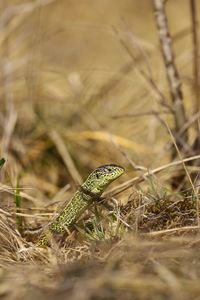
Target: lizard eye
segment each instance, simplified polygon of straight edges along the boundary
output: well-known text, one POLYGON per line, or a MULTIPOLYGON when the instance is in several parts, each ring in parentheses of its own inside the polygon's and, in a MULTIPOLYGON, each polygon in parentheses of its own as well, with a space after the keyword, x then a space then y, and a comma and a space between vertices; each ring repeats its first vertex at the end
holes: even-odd
POLYGON ((99 180, 100 174, 98 173, 96 173, 96 178, 98 178, 99 180))

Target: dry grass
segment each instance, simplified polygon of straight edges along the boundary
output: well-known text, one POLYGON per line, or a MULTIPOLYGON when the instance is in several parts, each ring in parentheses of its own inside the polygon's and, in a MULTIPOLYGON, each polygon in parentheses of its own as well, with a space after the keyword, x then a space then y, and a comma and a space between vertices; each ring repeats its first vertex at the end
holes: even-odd
POLYGON ((180 297, 183 299, 198 299, 200 290, 199 285, 199 238, 191 231, 188 235, 177 237, 166 237, 162 239, 155 239, 149 238, 136 239, 131 235, 120 241, 103 241, 77 247, 68 247, 54 251, 49 249, 45 256, 39 255, 42 262, 38 263, 30 259, 29 263, 19 263, 14 262, 1 270, 1 288, 0 290, 2 299, 35 299, 36 296, 39 299, 121 299, 122 297, 126 299, 172 299, 180 297), (44 261, 48 255, 50 261, 44 261))
MULTIPOLYGON (((199 251, 199 149, 198 145, 199 121, 199 111, 194 111, 198 106, 198 70, 190 67, 192 59, 198 60, 198 38, 197 13, 199 3, 191 0, 190 7, 186 1, 166 1, 166 13, 173 49, 172 69, 180 71, 174 82, 169 65, 165 60, 166 70, 160 53, 152 3, 148 1, 96 1, 91 8, 91 2, 86 0, 77 5, 70 1, 41 0, 27 2, 17 1, 2 1, 0 20, 0 160, 3 156, 6 160, 0 171, 0 299, 6 299, 126 299, 199 299, 200 256, 199 251), (37 236, 30 235, 30 229, 45 225, 55 214, 66 199, 70 199, 76 189, 95 167, 110 162, 125 166, 126 173, 105 192, 106 205, 96 205, 83 215, 70 235, 63 240, 53 241, 50 248, 42 249, 36 246, 37 236), (178 129, 173 127, 181 116, 178 109, 174 114, 173 104, 177 101, 176 97, 170 100, 173 88, 174 94, 181 92, 181 100, 185 115, 178 129), (179 178, 179 184, 173 189, 174 178, 179 178), (180 142, 182 136, 186 137, 183 146, 180 142), (177 81, 183 85, 173 86, 177 81), (170 83, 168 88, 166 73, 170 83)), ((155 0, 158 5, 162 4, 163 0, 155 0)), ((169 42, 167 52, 171 51, 169 42)), ((166 42, 163 36, 163 48, 166 42)))

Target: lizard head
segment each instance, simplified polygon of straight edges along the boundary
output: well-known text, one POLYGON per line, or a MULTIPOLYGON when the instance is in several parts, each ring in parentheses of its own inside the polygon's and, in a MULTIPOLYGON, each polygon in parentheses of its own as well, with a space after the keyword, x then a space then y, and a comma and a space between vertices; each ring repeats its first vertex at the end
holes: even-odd
POLYGON ((116 179, 121 176, 124 172, 125 171, 123 167, 113 164, 107 164, 109 165, 104 165, 97 168, 89 175, 85 182, 82 186, 89 191, 93 193, 103 193, 107 186, 116 179))

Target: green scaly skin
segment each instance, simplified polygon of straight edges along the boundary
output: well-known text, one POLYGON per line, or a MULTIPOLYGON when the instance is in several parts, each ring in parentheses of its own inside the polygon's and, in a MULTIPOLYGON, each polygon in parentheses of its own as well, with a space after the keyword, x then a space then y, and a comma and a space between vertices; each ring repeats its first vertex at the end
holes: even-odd
POLYGON ((96 168, 88 177, 85 182, 81 185, 80 190, 77 191, 72 198, 66 205, 57 218, 47 226, 44 231, 43 231, 37 244, 39 246, 43 246, 47 245, 52 235, 58 233, 62 233, 70 229, 71 226, 73 226, 83 213, 95 200, 99 199, 102 194, 110 183, 114 181, 124 173, 124 168, 117 165, 111 164, 110 165, 106 165, 96 168))

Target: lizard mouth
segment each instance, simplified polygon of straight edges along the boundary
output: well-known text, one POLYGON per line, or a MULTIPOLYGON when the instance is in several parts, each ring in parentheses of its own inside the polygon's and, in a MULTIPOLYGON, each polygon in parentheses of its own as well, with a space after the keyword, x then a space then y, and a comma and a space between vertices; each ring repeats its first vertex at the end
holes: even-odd
POLYGON ((113 180, 114 180, 122 175, 125 171, 125 169, 124 168, 120 166, 116 166, 116 168, 113 173, 114 173, 115 177, 113 180))

